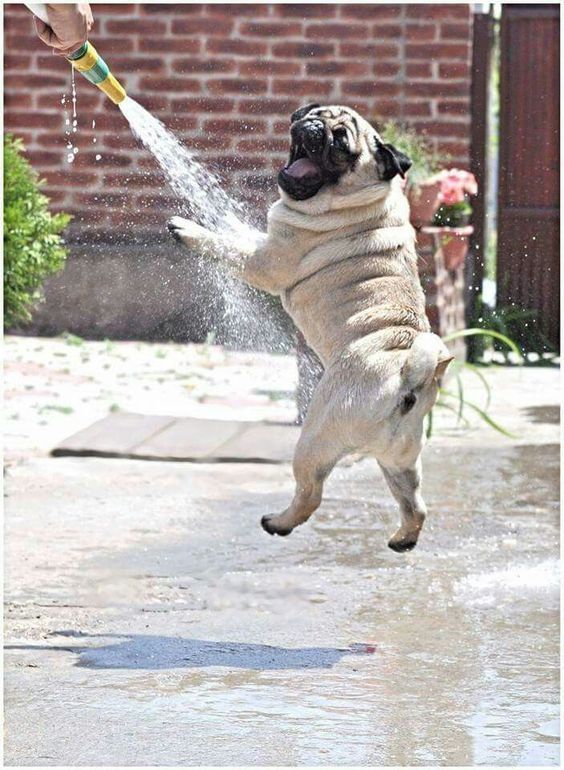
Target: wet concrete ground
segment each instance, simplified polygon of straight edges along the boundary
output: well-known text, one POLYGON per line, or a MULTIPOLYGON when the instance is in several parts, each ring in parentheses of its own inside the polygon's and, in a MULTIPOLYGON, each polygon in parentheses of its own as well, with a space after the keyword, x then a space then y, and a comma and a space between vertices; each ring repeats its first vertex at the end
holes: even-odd
POLYGON ((368 460, 336 469, 327 486, 325 501, 313 519, 286 539, 268 537, 259 527, 260 516, 285 506, 293 487, 289 466, 237 464, 200 465, 101 459, 32 457, 9 466, 6 487, 6 631, 5 635, 6 765, 558 765, 558 453, 554 377, 524 372, 528 404, 519 409, 520 439, 514 442, 477 430, 471 439, 439 434, 424 451, 425 493, 430 513, 417 549, 401 556, 385 547, 397 521, 396 509, 376 465, 368 460))

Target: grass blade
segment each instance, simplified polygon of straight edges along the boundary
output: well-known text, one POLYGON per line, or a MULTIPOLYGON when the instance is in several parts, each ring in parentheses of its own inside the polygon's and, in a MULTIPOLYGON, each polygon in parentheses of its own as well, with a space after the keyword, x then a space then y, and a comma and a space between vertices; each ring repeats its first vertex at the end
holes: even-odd
POLYGON ((493 428, 504 435, 511 438, 517 438, 519 437, 510 432, 501 426, 490 417, 485 411, 481 409, 476 405, 466 401, 466 405, 478 413, 483 420, 493 428))
POLYGON ((425 432, 426 438, 429 439, 431 438, 433 430, 433 409, 431 409, 427 415, 427 426, 425 432))
POLYGON ((457 418, 457 423, 459 424, 463 416, 464 402, 464 395, 463 390, 462 379, 460 373, 457 373, 456 376, 457 385, 459 402, 459 408, 457 418))
MULTIPOLYGON (((458 411, 453 405, 449 404, 444 401, 438 400, 434 406, 438 408, 443 408, 454 413, 458 415, 458 411)), ((470 423, 466 418, 462 417, 462 421, 466 427, 470 427, 470 423)), ((443 394, 452 396, 456 398, 455 394, 443 393, 443 394)))
MULTIPOLYGON (((473 410, 489 425, 497 431, 511 438, 516 438, 518 437, 501 426, 482 409, 476 405, 468 401, 465 401, 465 405, 473 410)), ((457 399, 457 395, 441 389, 441 394, 457 399)), ((457 410, 451 407, 452 412, 457 410)))
POLYGON ((491 388, 488 382, 486 377, 481 372, 479 367, 474 364, 467 362, 461 365, 463 368, 467 368, 475 374, 481 381, 484 386, 487 395, 486 399, 486 403, 484 409, 487 410, 491 403, 491 388))
POLYGON ((479 335, 494 338, 502 342, 514 352, 521 360, 522 358, 521 353, 517 345, 507 336, 496 331, 476 328, 470 328, 457 331, 443 337, 443 341, 446 342, 454 340, 462 337, 477 336, 479 335))

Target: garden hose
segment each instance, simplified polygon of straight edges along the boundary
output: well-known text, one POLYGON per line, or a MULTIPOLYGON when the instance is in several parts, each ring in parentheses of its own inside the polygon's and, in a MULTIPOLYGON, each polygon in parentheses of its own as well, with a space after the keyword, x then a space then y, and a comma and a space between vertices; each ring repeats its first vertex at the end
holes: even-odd
MULTIPOLYGON (((118 106, 126 97, 125 90, 116 78, 111 73, 106 63, 101 57, 93 45, 88 40, 76 51, 66 57, 73 67, 78 71, 88 80, 99 88, 118 106)), ((40 19, 45 23, 49 23, 46 5, 41 3, 26 3, 25 5, 40 19)))
POLYGON ((88 41, 75 52, 69 55, 67 58, 75 69, 80 72, 87 80, 95 85, 103 91, 111 100, 116 105, 120 104, 127 96, 125 90, 116 78, 111 73, 106 63, 101 57, 93 45, 88 41))

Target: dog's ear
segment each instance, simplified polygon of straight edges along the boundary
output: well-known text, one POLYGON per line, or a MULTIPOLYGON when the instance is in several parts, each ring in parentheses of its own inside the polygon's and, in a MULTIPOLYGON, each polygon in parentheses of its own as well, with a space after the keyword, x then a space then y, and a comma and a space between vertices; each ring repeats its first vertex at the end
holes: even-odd
POLYGON ((375 156, 379 173, 382 180, 387 181, 392 179, 398 174, 405 179, 405 174, 412 165, 412 161, 392 144, 385 144, 376 139, 375 156))
POLYGON ((439 380, 443 377, 450 363, 454 360, 454 356, 452 356, 448 351, 439 356, 438 364, 435 369, 434 377, 439 380))
POLYGON ((291 116, 291 124, 301 119, 307 115, 310 110, 314 109, 319 107, 320 105, 316 103, 312 103, 304 106, 295 111, 291 116))

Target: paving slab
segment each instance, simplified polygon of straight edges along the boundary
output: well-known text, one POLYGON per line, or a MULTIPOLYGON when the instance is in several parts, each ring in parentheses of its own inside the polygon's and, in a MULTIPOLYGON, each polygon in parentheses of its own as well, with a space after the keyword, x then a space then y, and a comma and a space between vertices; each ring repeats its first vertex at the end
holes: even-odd
MULTIPOLYGON (((220 420, 189 418, 182 418, 174 420, 162 430, 150 436, 132 449, 132 455, 145 458, 180 460, 186 460, 190 461, 222 459, 219 450, 227 441, 246 429, 247 423, 231 420, 220 420)), ((111 433, 112 427, 111 422, 107 425, 107 430, 111 433)), ((143 419, 144 415, 138 415, 139 420, 143 419)))
POLYGON ((299 426, 279 423, 191 418, 180 418, 130 413, 115 413, 108 416, 64 440, 52 450, 53 457, 76 456, 109 457, 154 460, 222 462, 220 461, 281 463, 290 461, 300 432, 299 426))
POLYGON ((53 456, 77 455, 82 456, 113 456, 128 455, 136 446, 173 423, 176 418, 156 415, 141 415, 126 413, 116 413, 97 421, 87 428, 78 432, 70 437, 53 450, 53 456))
POLYGON ((231 461, 262 462, 280 463, 291 461, 301 429, 299 426, 270 423, 247 423, 244 429, 229 439, 215 454, 231 461))

